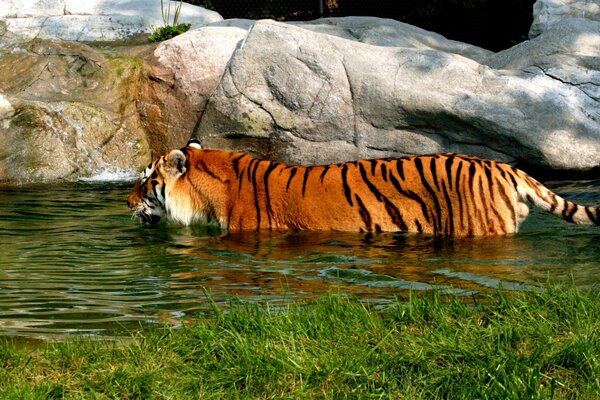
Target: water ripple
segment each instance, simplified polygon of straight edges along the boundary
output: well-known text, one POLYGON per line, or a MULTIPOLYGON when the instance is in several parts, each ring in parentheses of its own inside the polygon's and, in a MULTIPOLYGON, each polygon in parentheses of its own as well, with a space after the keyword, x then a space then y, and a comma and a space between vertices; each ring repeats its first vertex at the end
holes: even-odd
MULTIPOLYGON (((376 306, 386 304, 404 290, 432 290, 470 294, 501 286, 522 290, 543 286, 549 276, 555 281, 573 282, 581 286, 590 287, 600 282, 600 232, 596 229, 569 225, 539 212, 533 212, 520 234, 511 237, 477 240, 445 241, 426 236, 385 234, 370 238, 357 234, 327 233, 299 233, 264 235, 222 235, 213 228, 166 225, 143 227, 132 221, 125 203, 130 184, 121 183, 80 183, 59 185, 39 185, 0 189, 0 334, 55 340, 72 334, 117 335, 134 331, 148 324, 181 324, 184 319, 204 317, 214 305, 226 307, 232 297, 252 301, 269 301, 275 308, 288 302, 314 298, 330 291, 340 291, 376 306)), ((588 204, 600 204, 600 182, 553 184, 555 189, 588 204)))

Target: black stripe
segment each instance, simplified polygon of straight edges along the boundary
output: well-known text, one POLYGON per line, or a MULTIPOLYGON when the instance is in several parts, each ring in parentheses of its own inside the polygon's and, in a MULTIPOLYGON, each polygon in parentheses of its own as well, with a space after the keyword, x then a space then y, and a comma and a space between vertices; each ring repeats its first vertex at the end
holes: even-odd
MULTIPOLYGON (((485 223, 487 229, 487 223, 481 210, 477 206, 475 199, 475 189, 476 181, 475 177, 477 170, 477 166, 474 161, 470 161, 469 175, 470 179, 470 185, 468 185, 469 189, 471 193, 471 198, 473 199, 473 203, 474 211, 473 218, 477 219, 482 228, 485 223)), ((483 196, 482 183, 483 176, 481 176, 480 183, 480 195, 483 196)), ((483 211, 484 213, 486 210, 485 205, 482 198, 481 204, 484 206, 483 211)))
POLYGON ((508 184, 512 184, 513 185, 513 189, 517 190, 518 185, 514 177, 511 173, 510 171, 507 171, 503 168, 499 166, 498 167, 499 169, 503 178, 508 184))
POLYGON ((233 210, 233 205, 229 208, 228 212, 227 223, 227 230, 229 230, 230 229, 231 217, 233 210))
POLYGON ((379 202, 383 201, 382 199, 382 195, 376 187, 368 180, 367 176, 366 171, 362 164, 359 164, 359 170, 362 178, 365 183, 369 189, 379 202))
POLYGON ((405 180, 404 170, 403 165, 403 159, 397 159, 396 162, 396 168, 401 180, 405 180))
POLYGON ((563 219, 564 219, 568 222, 574 223, 573 215, 577 212, 579 206, 578 205, 565 200, 565 207, 562 212, 563 219))
POLYGON ((292 167, 291 172, 290 170, 290 174, 286 187, 286 191, 288 191, 291 183, 297 171, 297 167, 292 167))
POLYGON ((225 183, 226 181, 211 171, 207 164, 202 160, 199 160, 196 164, 195 168, 204 172, 214 179, 218 180, 222 183, 225 183))
POLYGON ((238 179, 238 196, 240 195, 241 191, 242 184, 244 180, 243 178, 244 172, 245 174, 245 169, 243 169, 240 171, 240 175, 238 179))
POLYGON ((246 155, 244 154, 243 154, 236 157, 232 160, 232 167, 235 173, 236 177, 239 177, 239 161, 246 155))
POLYGON ((423 185, 428 192, 431 196, 434 203, 436 214, 433 219, 434 225, 434 234, 440 233, 439 229, 441 226, 441 208, 436 194, 431 186, 427 181, 424 172, 422 160, 419 158, 414 158, 415 166, 419 175, 423 185))
POLYGON ((367 160, 371 165, 371 175, 375 175, 377 163, 377 160, 375 159, 371 159, 373 160, 367 160))
POLYGON ((455 191, 457 195, 456 198, 458 200, 459 210, 460 221, 461 227, 464 227, 463 222, 464 211, 463 202, 463 195, 460 191, 460 176, 463 164, 462 160, 457 160, 458 166, 456 169, 456 177, 454 181, 455 183, 455 191))
MULTIPOLYGON (((475 217, 474 213, 476 212, 476 205, 474 201, 474 194, 471 189, 471 179, 470 175, 466 175, 464 181, 464 193, 462 192, 460 187, 456 185, 458 193, 461 193, 460 197, 464 202, 465 222, 466 220, 467 236, 469 237, 474 237, 473 226, 473 222, 475 217), (475 211, 470 211, 471 205, 475 208, 475 211)), ((460 159, 466 163, 469 163, 469 161, 463 157, 460 159)))
POLYGON ((343 164, 342 167, 341 175, 343 187, 344 192, 346 199, 350 206, 353 206, 353 203, 351 195, 351 191, 347 181, 347 176, 348 168, 347 164, 343 164))
POLYGON ((491 166, 491 162, 487 161, 488 162, 484 162, 484 171, 486 175, 488 182, 490 201, 490 208, 495 215, 497 219, 499 224, 499 228, 504 230, 504 234, 508 231, 508 227, 506 226, 504 218, 502 218, 495 205, 496 204, 495 200, 497 197, 495 194, 495 183, 492 176, 491 166))
MULTIPOLYGON (((151 184, 153 193, 156 199, 159 200, 158 192, 157 192, 156 188, 159 183, 157 180, 151 180, 150 182, 151 184)), ((163 193, 163 189, 165 185, 163 185, 163 187, 161 189, 161 193, 163 193)), ((164 200, 164 197, 163 198, 164 200)))
MULTIPOLYGON (((513 205, 509 195, 502 184, 499 185, 502 191, 501 194, 505 200, 508 207, 511 212, 511 218, 513 219, 515 230, 518 228, 518 223, 515 209, 513 205)), ((512 185, 512 189, 516 191, 517 189, 517 185, 516 181, 510 172, 504 169, 504 164, 496 164, 496 168, 500 171, 501 175, 504 180, 508 185, 512 185)), ((551 206, 551 212, 553 213, 557 205, 556 197, 553 193, 552 198, 553 202, 551 206)))
POLYGON ((453 235, 455 230, 454 225, 454 220, 452 204, 445 184, 443 182, 442 184, 443 190, 447 206, 448 229, 447 232, 448 235, 453 235))
POLYGON ((493 185, 491 169, 487 166, 485 166, 484 171, 488 180, 488 183, 490 187, 490 191, 492 191, 492 187, 493 185))
POLYGON ((440 191, 439 183, 438 182, 437 172, 436 167, 437 169, 436 162, 436 158, 434 157, 432 157, 430 161, 430 168, 432 176, 432 178, 435 184, 437 190, 440 191))
POLYGON ((306 196, 305 195, 306 186, 308 178, 308 176, 313 167, 309 166, 310 167, 305 167, 305 171, 303 180, 302 191, 302 197, 306 196))
POLYGON ((372 228, 372 220, 369 212, 362 201, 362 199, 357 195, 359 194, 355 194, 355 198, 359 207, 359 213, 367 229, 370 233, 373 229, 372 228))
POLYGON ((404 221, 399 209, 385 196, 383 198, 386 210, 391 218, 393 223, 399 227, 401 231, 409 231, 408 227, 404 221))
POLYGON ((511 171, 507 171, 507 173, 511 181, 514 186, 515 190, 516 189, 518 188, 518 184, 514 176, 514 169, 511 171))
POLYGON ((499 187, 500 196, 506 205, 506 206, 509 210, 511 215, 511 219, 516 230, 517 226, 516 213, 511 201, 503 185, 499 183, 498 187, 499 187))
POLYGON ((419 220, 417 219, 415 219, 415 225, 418 233, 422 233, 423 231, 422 225, 421 224, 419 220))
POLYGON ((257 216, 257 225, 256 230, 260 229, 261 216, 260 207, 258 196, 257 184, 256 177, 257 167, 258 169, 259 164, 258 160, 257 160, 252 171, 252 179, 251 181, 253 186, 254 194, 255 205, 257 216))
POLYGON ((454 164, 454 158, 449 156, 446 160, 445 165, 446 169, 446 173, 448 181, 448 187, 451 192, 452 190, 452 167, 454 164))
POLYGON ((407 231, 408 228, 402 217, 402 216, 398 208, 384 195, 378 190, 376 186, 372 184, 367 177, 366 171, 363 165, 359 163, 359 170, 362 178, 365 183, 371 192, 376 198, 379 202, 384 202, 385 208, 388 214, 391 218, 393 223, 399 227, 401 231, 407 231))
POLYGON ((391 172, 390 174, 390 180, 397 191, 402 195, 406 197, 419 203, 421 207, 422 212, 427 222, 430 223, 430 219, 427 206, 421 197, 413 191, 405 190, 402 188, 399 182, 391 172))
POLYGON ((495 183, 492 177, 491 165, 491 161, 484 161, 483 164, 485 173, 488 181, 489 192, 490 196, 490 207, 493 212, 496 216, 498 220, 499 227, 503 229, 505 234, 508 230, 504 219, 500 214, 495 206, 495 202, 494 199, 496 199, 495 190, 495 183))
POLYGON ((484 223, 489 233, 494 233, 489 230, 490 226, 488 226, 488 221, 490 221, 490 219, 488 215, 488 207, 486 207, 485 196, 483 186, 483 175, 485 174, 480 174, 479 188, 479 192, 481 199, 481 201, 483 208, 482 212, 479 214, 483 217, 481 221, 483 225, 484 223))
POLYGON ((470 163, 469 172, 469 176, 472 184, 474 182, 474 178, 476 173, 476 165, 475 163, 471 161, 470 163))
POLYGON ((271 223, 272 215, 272 210, 270 200, 269 184, 268 182, 269 176, 274 169, 279 165, 275 162, 271 162, 264 174, 265 197, 267 214, 268 219, 269 229, 272 229, 272 221, 271 223))
POLYGON ((248 165, 247 168, 247 174, 248 180, 250 183, 252 179, 251 175, 252 167, 253 163, 258 163, 258 160, 256 159, 252 159, 248 165))
POLYGON ((551 205, 550 212, 554 213, 555 210, 558 205, 558 200, 556 195, 554 194, 552 194, 552 200, 551 205))
POLYGON ((320 182, 323 183, 324 178, 330 167, 330 165, 326 165, 324 168, 323 172, 320 175, 320 182))
POLYGON ((388 180, 387 167, 385 162, 382 162, 381 165, 381 170, 382 176, 385 182, 389 181, 388 180))
POLYGON ((586 206, 585 209, 587 215, 590 220, 590 221, 595 224, 593 225, 600 226, 600 220, 599 216, 600 212, 600 209, 586 206))

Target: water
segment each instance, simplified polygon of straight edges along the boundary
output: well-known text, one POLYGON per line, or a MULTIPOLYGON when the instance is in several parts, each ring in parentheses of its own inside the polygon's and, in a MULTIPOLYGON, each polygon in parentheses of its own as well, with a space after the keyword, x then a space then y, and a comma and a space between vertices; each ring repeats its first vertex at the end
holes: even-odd
MULTIPOLYGON (((132 220, 125 200, 132 184, 103 182, 0 188, 0 334, 35 339, 59 340, 73 334, 96 335, 125 335, 149 325, 178 325, 188 320, 206 317, 213 306, 226 306, 232 298, 268 302, 274 306, 315 298, 332 290, 383 306, 408 290, 438 290, 466 295, 501 287, 513 290, 529 290, 534 287, 542 287, 549 281, 591 287, 600 284, 600 229, 572 225, 540 212, 533 212, 518 236, 481 239, 445 240, 410 234, 384 234, 373 237, 357 234, 329 233, 249 234, 224 236, 213 228, 168 225, 142 226, 132 220)), ((558 182, 551 188, 582 204, 600 205, 600 181, 558 182)))

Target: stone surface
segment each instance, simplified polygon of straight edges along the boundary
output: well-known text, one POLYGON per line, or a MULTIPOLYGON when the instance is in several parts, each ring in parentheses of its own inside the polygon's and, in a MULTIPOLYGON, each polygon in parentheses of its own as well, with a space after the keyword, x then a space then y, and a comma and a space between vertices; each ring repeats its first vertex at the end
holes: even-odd
POLYGON ((600 3, 596 0, 538 0, 534 3, 533 12, 534 19, 529 32, 529 37, 532 38, 536 37, 557 23, 563 23, 572 20, 588 20, 600 22, 600 3))
POLYGON ((325 18, 307 22, 291 23, 304 28, 316 32, 328 34, 363 43, 377 46, 410 48, 427 50, 432 49, 448 53, 461 55, 476 60, 482 60, 494 53, 490 51, 473 45, 447 39, 439 34, 422 29, 418 27, 390 19, 371 17, 345 17, 343 18, 325 18))
MULTIPOLYGON (((244 42, 233 55, 220 83, 208 104, 195 133, 205 145, 239 148, 289 162, 312 163, 338 162, 346 159, 450 151, 463 152, 508 161, 525 161, 551 168, 585 170, 600 164, 599 102, 576 86, 541 71, 534 73, 529 69, 511 68, 510 63, 496 69, 463 56, 429 47, 386 47, 370 45, 271 21, 260 21, 253 26, 244 42)), ((501 63, 489 55, 489 64, 501 63)))
POLYGON ((237 28, 215 27, 211 26, 190 31, 158 45, 155 50, 145 57, 145 67, 149 78, 142 89, 138 105, 145 129, 150 139, 153 155, 163 154, 170 149, 183 146, 188 140, 210 96, 218 85, 227 63, 239 42, 246 36, 246 30, 237 28))
POLYGON ((266 21, 228 20, 199 8, 183 9, 181 23, 198 11, 198 25, 213 23, 157 45, 91 47, 75 42, 39 39, 47 35, 70 40, 107 40, 127 38, 148 28, 151 18, 160 18, 160 2, 140 0, 122 1, 29 0, 0 2, 0 173, 0 182, 30 182, 80 178, 109 171, 135 172, 153 156, 183 145, 193 133, 207 146, 238 149, 287 162, 314 164, 355 159, 450 151, 472 154, 512 162, 526 162, 548 168, 584 171, 600 164, 600 22, 595 1, 551 0, 537 1, 532 39, 497 54, 392 20, 363 17, 328 19, 289 24, 266 21))
POLYGON ((77 179, 108 171, 134 173, 148 161, 149 151, 145 135, 141 127, 135 105, 130 95, 137 86, 141 64, 126 58, 108 58, 87 46, 72 42, 60 42, 37 40, 11 48, 9 52, 0 53, 0 137, 3 145, 0 149, 0 182, 15 183, 49 181, 57 179, 77 179))
MULTIPOLYGON (((3 0, 0 4, 0 19, 3 19, 7 30, 26 39, 41 38, 80 41, 104 41, 127 40, 139 35, 151 33, 153 29, 164 24, 160 2, 155 0, 130 0, 126 1, 112 0, 61 0, 57 1, 39 0, 3 0)), ((190 23, 194 29, 223 19, 218 13, 183 2, 178 23, 190 23)), ((171 9, 168 23, 172 25, 176 5, 180 2, 172 1, 165 1, 165 10, 171 9)))
MULTIPOLYGON (((544 75, 573 90, 574 94, 571 98, 572 102, 587 95, 591 101, 590 111, 598 108, 597 102, 600 101, 600 21, 567 19, 555 24, 538 36, 531 40, 523 42, 511 48, 495 54, 487 58, 485 62, 488 66, 500 70, 507 70, 520 71, 525 74, 544 75)), ((587 119, 582 117, 581 122, 585 123, 587 119)), ((590 118, 589 122, 593 122, 595 118, 590 118)))

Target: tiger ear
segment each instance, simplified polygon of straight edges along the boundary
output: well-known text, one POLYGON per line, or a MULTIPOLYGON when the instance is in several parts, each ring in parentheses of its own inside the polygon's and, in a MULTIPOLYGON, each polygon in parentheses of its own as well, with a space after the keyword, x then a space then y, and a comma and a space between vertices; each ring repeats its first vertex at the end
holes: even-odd
POLYGON ((190 147, 198 149, 202 149, 201 143, 200 143, 198 139, 194 138, 193 138, 189 140, 186 146, 186 147, 190 147))
POLYGON ((172 150, 166 157, 165 164, 166 172, 173 176, 178 177, 186 172, 187 168, 186 167, 186 156, 182 151, 178 150, 172 150))

